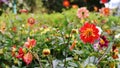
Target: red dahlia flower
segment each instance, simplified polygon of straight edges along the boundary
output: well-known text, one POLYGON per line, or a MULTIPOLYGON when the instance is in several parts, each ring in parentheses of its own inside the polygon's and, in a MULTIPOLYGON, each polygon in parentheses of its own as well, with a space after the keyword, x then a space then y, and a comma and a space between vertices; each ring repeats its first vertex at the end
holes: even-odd
POLYGON ((23 60, 27 65, 31 63, 33 58, 32 54, 29 52, 23 56, 23 60))
POLYGON ((97 27, 93 24, 86 22, 88 23, 83 24, 85 25, 83 26, 79 29, 80 35, 80 39, 85 43, 90 43, 92 44, 96 41, 94 40, 98 40, 98 39, 100 35, 99 36, 99 32, 98 28, 95 28, 97 27))
POLYGON ((31 17, 29 18, 28 19, 28 23, 31 27, 34 23, 35 25, 35 19, 31 17))
POLYGON ((101 36, 100 39, 99 44, 101 48, 104 47, 108 47, 108 44, 109 42, 105 36, 101 36))
POLYGON ((24 54, 23 48, 21 46, 18 51, 18 55, 15 57, 19 58, 23 58, 24 54))
POLYGON ((34 39, 29 39, 28 37, 27 42, 24 43, 24 47, 25 46, 28 48, 33 48, 36 44, 36 40, 34 39))

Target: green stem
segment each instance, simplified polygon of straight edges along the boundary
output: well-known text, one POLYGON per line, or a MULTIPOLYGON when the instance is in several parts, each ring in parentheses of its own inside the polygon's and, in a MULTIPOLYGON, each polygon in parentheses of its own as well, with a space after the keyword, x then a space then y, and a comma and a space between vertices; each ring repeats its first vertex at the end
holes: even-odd
POLYGON ((47 56, 49 64, 50 64, 51 68, 53 68, 53 64, 51 58, 48 57, 50 56, 47 56))
POLYGON ((39 62, 40 68, 44 68, 42 66, 41 60, 38 55, 37 53, 32 53, 34 52, 30 51, 37 60, 39 62))
POLYGON ((110 43, 110 45, 106 50, 102 56, 100 57, 96 63, 97 66, 99 63, 104 57, 109 51, 110 53, 111 48, 113 43, 110 43))
POLYGON ((60 31, 64 42, 65 49, 65 58, 64 67, 67 68, 66 65, 66 60, 67 54, 66 53, 67 53, 66 49, 67 51, 66 46, 64 34, 60 31))

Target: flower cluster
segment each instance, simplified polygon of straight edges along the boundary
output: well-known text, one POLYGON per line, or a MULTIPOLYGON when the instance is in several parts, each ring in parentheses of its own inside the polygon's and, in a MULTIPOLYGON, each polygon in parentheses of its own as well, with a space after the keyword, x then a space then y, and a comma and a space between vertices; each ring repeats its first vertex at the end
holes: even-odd
MULTIPOLYGON (((6 14, 1 16, 4 16, 1 18, 0 16, 0 20, 4 19, 6 20, 0 21, 0 46, 1 44, 0 48, 0 64, 1 62, 0 68, 5 68, 5 66, 28 67, 30 68, 34 66, 34 67, 49 68, 57 68, 61 67, 62 68, 66 67, 79 68, 86 68, 90 67, 97 68, 97 67, 104 68, 110 67, 115 68, 115 65, 118 64, 120 57, 119 51, 120 45, 120 30, 119 17, 110 16, 110 13, 109 8, 103 8, 98 12, 89 12, 86 7, 83 7, 79 8, 78 7, 74 5, 74 8, 77 8, 76 9, 72 9, 69 11, 64 11, 64 14, 55 13, 53 14, 42 14, 35 17, 37 15, 32 14, 32 16, 28 18, 29 14, 24 14, 22 13, 27 13, 27 10, 23 10, 19 11, 21 12, 20 16, 15 14, 12 18, 12 14, 9 22, 9 18, 6 14), (10 49, 11 47, 11 52, 9 51, 10 49), (11 54, 11 56, 7 55, 11 54), (112 64, 114 61, 114 65, 112 64), (77 12, 76 10, 78 8, 77 12), (13 62, 15 63, 10 63, 13 62)), ((65 7, 69 7, 69 4, 66 4, 65 7)), ((68 0, 63 0, 66 1, 70 1, 68 0)))
POLYGON ((13 56, 19 59, 21 58, 27 65, 31 63, 33 58, 32 52, 30 52, 29 49, 32 49, 36 44, 36 40, 34 39, 29 39, 29 37, 26 43, 25 41, 24 47, 20 47, 18 50, 18 52, 15 51, 17 50, 15 45, 14 47, 13 45, 12 50, 12 56, 13 56), (28 49, 23 48, 26 47, 28 49), (27 49, 28 51, 26 51, 27 49))

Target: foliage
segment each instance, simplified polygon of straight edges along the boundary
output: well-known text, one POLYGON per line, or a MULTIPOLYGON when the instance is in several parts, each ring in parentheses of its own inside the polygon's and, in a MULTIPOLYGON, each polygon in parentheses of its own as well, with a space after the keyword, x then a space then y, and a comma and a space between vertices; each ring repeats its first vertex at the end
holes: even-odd
MULTIPOLYGON (((91 12, 88 18, 83 19, 79 19, 77 16, 77 9, 71 9, 71 10, 60 13, 46 14, 47 13, 41 14, 33 14, 29 13, 27 14, 23 13, 20 15, 16 15, 11 13, 4 13, 0 18, 0 65, 2 68, 9 67, 14 67, 18 68, 23 67, 29 67, 33 68, 36 67, 51 68, 56 67, 54 68, 63 67, 80 68, 84 68, 84 67, 88 68, 90 67, 94 68, 98 67, 105 68, 114 66, 120 62, 116 59, 119 57, 113 58, 114 54, 118 56, 118 51, 114 51, 117 48, 119 51, 120 42, 119 38, 115 38, 116 35, 120 34, 120 21, 119 17, 111 16, 103 16, 100 14, 96 12, 91 12), (102 49, 95 50, 93 44, 86 43, 83 43, 82 39, 80 39, 79 30, 84 24, 85 21, 88 21, 95 25, 100 27, 101 28, 103 32, 100 34, 106 36, 108 41, 109 39, 109 43, 108 47, 105 47, 102 49), (12 55, 12 53, 19 54, 19 51, 18 51, 21 46, 23 48, 23 52, 27 53, 27 57, 32 54, 31 60, 30 58, 29 58, 31 62, 30 64, 25 62, 21 58, 19 59, 12 55), (28 44, 29 40, 28 42, 27 38, 36 40, 36 45, 31 43, 32 48, 27 48, 25 45, 26 41, 28 44), (31 17, 35 19, 35 23, 31 23, 33 25, 29 25, 28 19, 31 18, 31 17), (13 46, 17 46, 16 47, 14 52, 13 46), (116 47, 114 50, 113 47, 114 46, 116 47)), ((34 20, 29 21, 34 22, 34 20)))

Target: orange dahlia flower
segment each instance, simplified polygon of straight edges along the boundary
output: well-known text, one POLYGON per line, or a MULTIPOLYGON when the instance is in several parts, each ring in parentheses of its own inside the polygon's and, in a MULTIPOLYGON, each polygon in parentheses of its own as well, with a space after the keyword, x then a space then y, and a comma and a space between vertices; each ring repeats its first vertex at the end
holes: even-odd
POLYGON ((100 13, 106 16, 110 15, 110 9, 108 8, 101 8, 100 11, 100 13))
POLYGON ((70 2, 68 0, 64 0, 63 3, 64 8, 65 7, 69 7, 70 6, 70 2))
POLYGON ((80 39, 85 43, 90 43, 92 44, 96 41, 94 40, 98 40, 99 36, 100 37, 98 28, 95 28, 97 27, 93 24, 86 22, 88 23, 83 24, 85 25, 83 26, 79 29, 80 35, 80 39))

